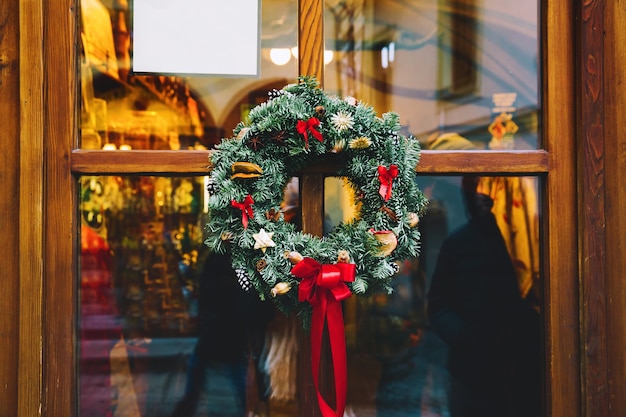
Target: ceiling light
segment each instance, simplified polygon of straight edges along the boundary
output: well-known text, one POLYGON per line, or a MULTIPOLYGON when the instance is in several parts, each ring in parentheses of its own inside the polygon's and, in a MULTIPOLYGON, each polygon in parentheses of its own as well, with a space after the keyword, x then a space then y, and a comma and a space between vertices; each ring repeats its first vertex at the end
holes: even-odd
POLYGON ((290 61, 291 55, 291 51, 287 48, 272 48, 269 53, 271 61, 276 65, 282 66, 286 64, 290 61))

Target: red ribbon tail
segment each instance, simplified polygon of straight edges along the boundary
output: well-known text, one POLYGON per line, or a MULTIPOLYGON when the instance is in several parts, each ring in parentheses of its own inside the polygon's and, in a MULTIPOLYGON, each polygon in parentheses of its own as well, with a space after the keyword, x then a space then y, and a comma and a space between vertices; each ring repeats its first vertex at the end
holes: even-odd
POLYGON ((309 150, 309 142, 308 133, 305 131, 303 135, 304 135, 305 149, 309 150))
POLYGON ((334 317, 327 322, 329 335, 329 339, 333 363, 335 386, 336 410, 336 416, 343 417, 346 405, 347 391, 347 358, 346 349, 345 332, 341 302, 337 301, 332 301, 327 308, 327 317, 334 317))
POLYGON ((306 149, 308 149, 308 129, 309 127, 307 122, 300 120, 297 123, 296 129, 298 133, 302 134, 304 136, 305 148, 306 149))
POLYGON ((388 185, 386 184, 381 184, 379 189, 379 193, 382 198, 386 201, 388 201, 389 197, 387 196, 390 195, 390 189, 388 185))
POLYGON ((313 128, 311 128, 311 132, 314 137, 320 142, 323 142, 323 136, 321 132, 313 128))
POLYGON ((320 362, 324 323, 325 319, 326 301, 327 303, 326 297, 320 297, 319 303, 318 303, 313 306, 311 326, 311 334, 310 338, 311 346, 311 368, 314 385, 318 399, 318 403, 324 417, 333 417, 333 414, 328 414, 330 408, 322 396, 319 390, 319 380, 320 362))
POLYGON ((347 391, 347 362, 345 334, 341 302, 336 300, 329 290, 320 297, 320 302, 313 308, 311 332, 311 366, 314 384, 317 394, 319 407, 323 417, 343 417, 346 405, 347 391), (333 410, 323 397, 319 389, 319 370, 324 322, 328 325, 328 335, 332 357, 335 391, 336 410, 333 410))

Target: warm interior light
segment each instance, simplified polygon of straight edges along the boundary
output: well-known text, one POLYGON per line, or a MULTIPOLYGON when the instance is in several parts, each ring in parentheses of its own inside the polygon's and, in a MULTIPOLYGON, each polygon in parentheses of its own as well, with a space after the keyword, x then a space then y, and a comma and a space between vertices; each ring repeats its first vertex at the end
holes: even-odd
POLYGON ((269 53, 271 61, 276 65, 282 66, 288 63, 291 57, 291 51, 287 48, 272 48, 269 53))
POLYGON ((103 147, 102 149, 105 150, 116 150, 117 148, 115 144, 113 143, 106 143, 103 147))
POLYGON ((331 62, 334 56, 334 54, 332 50, 325 50, 324 53, 324 64, 327 65, 331 62))
POLYGON ((395 62, 395 42, 390 42, 388 45, 381 48, 381 65, 383 69, 385 69, 389 67, 391 63, 395 62))
POLYGON ((381 65, 383 69, 385 69, 389 67, 389 50, 387 46, 381 48, 381 65))

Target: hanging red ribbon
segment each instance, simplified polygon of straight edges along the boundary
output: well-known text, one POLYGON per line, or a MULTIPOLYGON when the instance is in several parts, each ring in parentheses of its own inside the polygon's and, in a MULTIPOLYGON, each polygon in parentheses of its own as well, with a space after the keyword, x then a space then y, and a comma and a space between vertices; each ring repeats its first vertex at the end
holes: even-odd
POLYGON ((244 198, 243 202, 237 202, 234 198, 231 202, 232 207, 240 209, 242 212, 242 222, 244 229, 247 229, 248 224, 249 220, 249 217, 253 217, 253 212, 252 205, 254 201, 251 195, 249 194, 244 198))
POLYGON ((309 131, 318 141, 323 142, 323 137, 320 131, 316 129, 320 124, 320 120, 314 117, 310 117, 307 121, 299 120, 297 123, 297 132, 304 136, 305 144, 306 149, 308 149, 308 139, 309 139, 308 135, 309 131))
POLYGON ((391 164, 388 169, 382 165, 378 167, 379 178, 380 184, 379 193, 384 200, 387 201, 390 199, 392 192, 392 187, 393 181, 398 175, 398 168, 396 164, 391 164))
POLYGON ((318 402, 323 417, 343 417, 346 404, 347 388, 347 360, 345 334, 341 301, 351 296, 350 290, 344 281, 354 281, 356 268, 355 264, 344 263, 330 264, 321 264, 311 258, 306 257, 292 268, 291 273, 301 279, 298 295, 299 302, 309 301, 313 308, 311 326, 311 366, 314 384, 318 398, 318 402), (336 410, 332 409, 324 399, 319 390, 319 370, 323 331, 325 320, 328 327, 328 336, 332 356, 335 392, 336 410))

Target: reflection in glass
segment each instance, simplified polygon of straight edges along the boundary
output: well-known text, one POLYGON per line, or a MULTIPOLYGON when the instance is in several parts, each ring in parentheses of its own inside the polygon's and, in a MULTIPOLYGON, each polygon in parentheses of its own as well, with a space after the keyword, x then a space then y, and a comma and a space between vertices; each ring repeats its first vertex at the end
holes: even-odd
POLYGON ((452 149, 537 149, 539 124, 538 15, 538 2, 534 0, 393 0, 389 1, 325 1, 325 48, 335 50, 333 62, 325 71, 325 88, 340 96, 352 96, 372 105, 381 113, 392 111, 397 112, 406 131, 420 139, 424 149, 443 150, 452 149), (450 134, 467 139, 462 148, 446 139, 450 134))
POLYGON ((80 416, 130 416, 161 415, 156 410, 162 406, 162 396, 173 395, 179 387, 184 387, 184 355, 192 349, 197 330, 198 308, 197 291, 203 259, 203 226, 206 214, 203 210, 203 178, 105 177, 82 177, 81 183, 80 330, 80 380, 80 416), (166 372, 168 367, 180 370, 180 375, 166 372))
MULTIPOLYGON (((263 302, 242 275, 232 270, 228 256, 209 253, 204 243, 204 230, 208 220, 207 201, 211 188, 209 177, 156 177, 86 176, 80 180, 81 246, 80 258, 79 365, 79 417, 192 417, 199 416, 239 417, 252 413, 267 412, 271 392, 272 416, 297 416, 295 369, 289 369, 289 358, 297 358, 296 322, 277 313, 269 301, 263 302), (288 382, 287 391, 270 390, 270 377, 274 389, 275 376, 288 382)), ((280 211, 286 220, 301 225, 297 177, 288 184, 280 211)))
POLYGON ((181 150, 210 148, 224 137, 231 137, 233 129, 240 120, 245 120, 248 110, 268 98, 268 92, 294 81, 297 74, 296 65, 297 59, 290 52, 292 48, 297 48, 297 3, 289 0, 270 0, 262 2, 260 79, 235 77, 193 76, 174 74, 138 75, 132 73, 132 30, 131 19, 133 3, 126 0, 81 0, 80 40, 81 110, 81 134, 80 147, 84 149, 129 150, 181 150), (270 55, 272 50, 285 51, 280 62, 270 55))
MULTIPOLYGON (((541 282, 539 274, 539 256, 537 179, 528 177, 476 177, 472 185, 480 197, 481 214, 467 202, 468 179, 457 177, 418 177, 416 181, 431 201, 419 225, 422 236, 420 258, 403 263, 392 283, 395 292, 378 294, 369 299, 353 297, 345 301, 346 329, 349 353, 348 410, 356 415, 401 416, 459 416, 477 401, 480 416, 540 416, 541 371, 539 315, 541 310, 541 282), (480 387, 499 392, 497 400, 503 400, 495 415, 480 407, 497 402, 481 399, 480 387), (472 391, 464 390, 458 379, 471 382, 472 391), (459 340, 475 342, 472 346, 459 345, 459 340), (515 394, 522 395, 524 400, 514 402, 515 394)), ((325 213, 329 228, 352 215, 354 208, 349 198, 338 204, 343 182, 335 178, 326 180, 325 213)))

